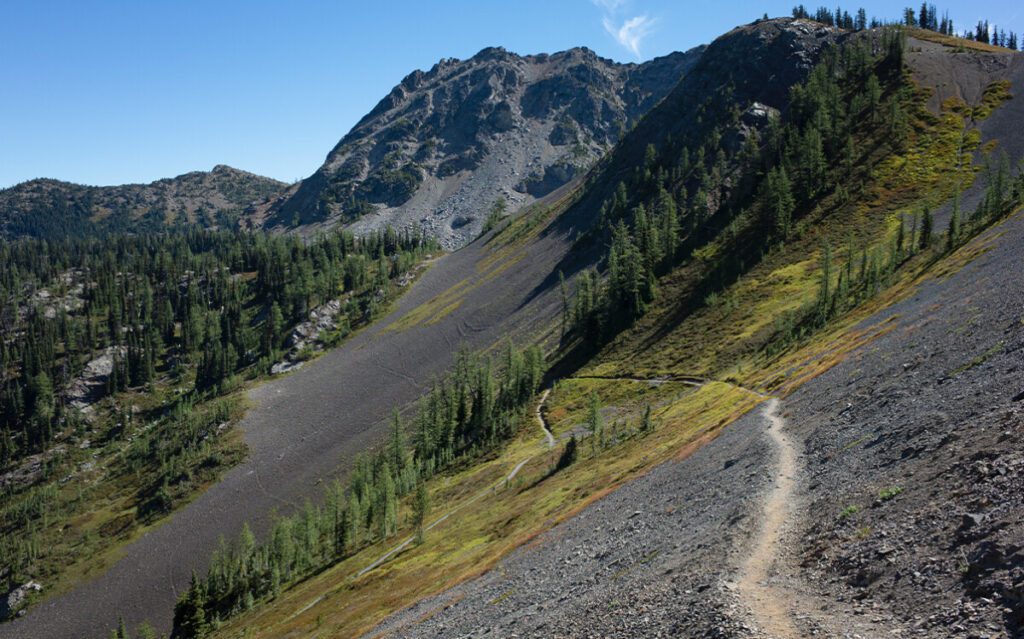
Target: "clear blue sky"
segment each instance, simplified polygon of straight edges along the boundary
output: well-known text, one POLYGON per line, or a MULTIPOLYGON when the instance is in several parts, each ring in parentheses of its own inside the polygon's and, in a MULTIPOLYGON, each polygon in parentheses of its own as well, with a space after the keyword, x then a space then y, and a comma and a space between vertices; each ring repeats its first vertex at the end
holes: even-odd
MULTIPOLYGON (((310 175, 337 141, 410 70, 430 68, 441 57, 467 58, 487 45, 499 45, 519 53, 550 52, 583 45, 618 61, 640 60, 705 43, 730 28, 763 15, 788 15, 794 2, 639 0, 394 1, 163 1, 35 0, 5 3, 0 22, 0 188, 34 177, 51 177, 90 184, 145 182, 223 163, 287 181, 310 175)), ((959 30, 983 17, 1014 31, 1024 31, 1024 13, 1013 0, 956 0, 946 5, 959 30)), ((870 15, 897 18, 904 3, 862 2, 870 15)))

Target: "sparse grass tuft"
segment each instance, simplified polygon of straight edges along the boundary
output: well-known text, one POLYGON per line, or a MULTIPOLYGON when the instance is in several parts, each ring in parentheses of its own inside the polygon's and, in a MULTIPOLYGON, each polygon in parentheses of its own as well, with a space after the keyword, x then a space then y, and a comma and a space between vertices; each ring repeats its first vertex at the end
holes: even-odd
POLYGON ((840 512, 839 517, 840 520, 844 520, 853 516, 859 512, 860 508, 855 505, 848 505, 840 512))
POLYGON ((884 502, 892 500, 903 492, 903 488, 899 486, 885 487, 879 491, 878 496, 879 501, 884 502))

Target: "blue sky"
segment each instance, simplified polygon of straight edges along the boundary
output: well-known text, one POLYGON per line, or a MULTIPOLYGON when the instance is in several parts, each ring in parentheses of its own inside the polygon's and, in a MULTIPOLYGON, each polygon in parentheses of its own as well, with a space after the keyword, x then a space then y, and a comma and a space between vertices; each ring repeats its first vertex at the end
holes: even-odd
MULTIPOLYGON (((452 2, 434 1, 340 2, 293 0, 289 2, 193 0, 73 1, 6 2, 0 29, 0 188, 40 176, 93 184, 145 182, 223 163, 290 182, 314 172, 332 146, 410 70, 430 68, 441 57, 467 58, 485 46, 498 45, 519 53, 550 52, 583 45, 620 62, 641 60, 707 42, 730 28, 763 15, 788 15, 794 2, 699 2, 675 0, 539 0, 452 2)), ((982 17, 1019 33, 1024 31, 1024 11, 1008 0, 957 0, 946 5, 960 30, 982 17)), ((904 3, 861 2, 870 15, 897 18, 904 3)))

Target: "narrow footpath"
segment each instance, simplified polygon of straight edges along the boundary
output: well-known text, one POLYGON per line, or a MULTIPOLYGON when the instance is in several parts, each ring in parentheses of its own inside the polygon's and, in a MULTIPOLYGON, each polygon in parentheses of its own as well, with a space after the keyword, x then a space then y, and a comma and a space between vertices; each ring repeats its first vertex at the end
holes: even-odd
POLYGON ((767 432, 778 455, 774 474, 774 484, 765 499, 762 525, 750 554, 743 565, 737 587, 741 600, 750 610, 757 626, 772 639, 800 639, 801 635, 794 624, 790 609, 791 597, 777 582, 784 528, 791 517, 799 462, 795 448, 784 431, 785 421, 780 411, 780 401, 773 397, 764 405, 763 414, 769 426, 767 432))

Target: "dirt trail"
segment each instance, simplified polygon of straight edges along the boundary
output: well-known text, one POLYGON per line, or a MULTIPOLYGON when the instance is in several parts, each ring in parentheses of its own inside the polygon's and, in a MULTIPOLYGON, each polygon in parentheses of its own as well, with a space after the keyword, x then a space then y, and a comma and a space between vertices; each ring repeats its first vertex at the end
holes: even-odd
MULTIPOLYGON (((511 482, 525 465, 536 456, 531 455, 518 463, 509 474, 494 485, 480 491, 470 498, 451 509, 424 527, 424 532, 428 531, 449 519, 456 512, 474 503, 483 497, 494 492, 500 487, 511 482)), ((358 578, 378 567, 405 549, 414 541, 416 537, 412 536, 406 539, 357 573, 354 578, 358 578)), ((549 450, 554 448, 555 440, 541 412, 551 390, 546 388, 539 398, 535 411, 536 418, 544 433, 546 446, 549 450)), ((321 597, 295 614, 298 614, 305 611, 324 598, 321 597)))
POLYGON ((542 409, 550 393, 550 389, 545 389, 541 395, 538 402, 535 413, 537 421, 544 432, 548 448, 551 449, 555 446, 555 439, 542 414, 542 409))
POLYGON ((773 582, 775 564, 780 560, 779 551, 783 542, 784 528, 790 518, 796 483, 794 479, 798 469, 797 454, 787 435, 783 431, 785 422, 780 412, 780 401, 772 397, 764 407, 764 416, 769 425, 768 433, 778 455, 775 471, 775 484, 764 501, 764 517, 761 529, 754 546, 742 569, 737 588, 742 601, 750 610, 758 627, 764 632, 775 639, 798 639, 802 636, 795 627, 789 608, 790 598, 784 590, 773 582))

